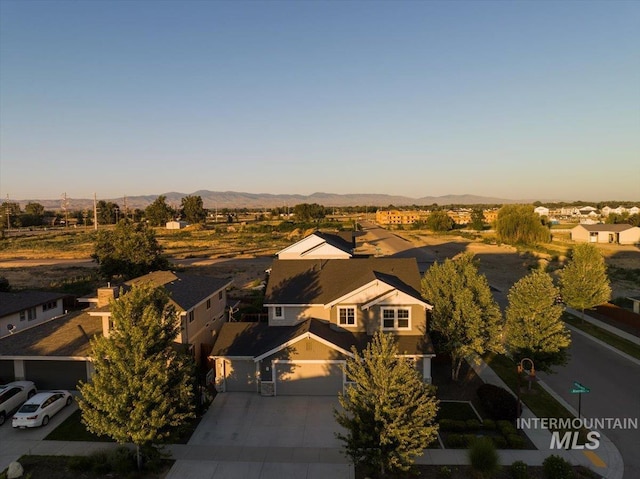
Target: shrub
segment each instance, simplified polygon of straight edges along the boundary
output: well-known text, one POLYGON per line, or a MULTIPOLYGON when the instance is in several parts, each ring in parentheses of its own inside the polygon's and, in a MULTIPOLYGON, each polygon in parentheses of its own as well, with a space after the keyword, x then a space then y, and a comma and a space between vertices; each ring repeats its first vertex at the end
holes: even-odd
POLYGON ((467 428, 465 421, 458 420, 444 419, 439 420, 440 430, 445 431, 451 431, 462 432, 466 430, 467 428))
POLYGON ((467 436, 462 434, 450 434, 447 439, 447 446, 451 448, 466 448, 468 444, 467 436))
POLYGON ((573 469, 570 463, 560 456, 556 455, 550 455, 543 462, 543 471, 545 479, 573 479, 573 469))
POLYGON ((515 449, 523 449, 525 444, 525 442, 524 438, 517 434, 510 434, 506 436, 506 438, 509 445, 509 446, 515 449))
POLYGON ((468 451, 468 455, 472 469, 478 476, 487 478, 491 477, 497 473, 500 467, 498 454, 494 443, 486 437, 478 438, 472 442, 468 451))
POLYGON ((508 445, 507 440, 505 437, 501 436, 491 436, 491 440, 492 440, 497 449, 506 449, 508 445))
POLYGON ((490 384, 483 384, 477 389, 477 394, 484 408, 494 420, 502 420, 515 421, 517 414, 517 400, 511 393, 503 388, 490 384))
POLYGON ((505 437, 509 435, 516 434, 517 434, 517 431, 513 425, 508 421, 501 420, 496 423, 498 429, 505 437))
POLYGON ((496 424, 494 420, 490 419, 484 419, 482 423, 482 427, 487 430, 495 430, 496 428, 496 424))
POLYGON ((450 479, 452 475, 452 471, 450 467, 445 465, 442 465, 438 470, 438 477, 442 479, 450 479))
POLYGON ((479 420, 475 419, 470 419, 466 421, 466 428, 469 430, 477 430, 481 428, 481 424, 479 420))
POLYGON ((528 479, 528 468, 527 464, 519 460, 511 464, 510 471, 511 477, 514 479, 528 479))

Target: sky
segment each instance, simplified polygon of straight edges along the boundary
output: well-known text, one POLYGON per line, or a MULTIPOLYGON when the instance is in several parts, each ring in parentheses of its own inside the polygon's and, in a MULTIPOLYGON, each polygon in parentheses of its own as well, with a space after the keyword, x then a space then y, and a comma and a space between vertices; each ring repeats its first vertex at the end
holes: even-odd
POLYGON ((202 190, 284 194, 338 193, 378 193, 414 197, 470 194, 517 200, 640 200, 640 1, 286 1, 44 1, 0 0, 0 199, 57 199, 65 192, 70 198, 109 198, 202 190))

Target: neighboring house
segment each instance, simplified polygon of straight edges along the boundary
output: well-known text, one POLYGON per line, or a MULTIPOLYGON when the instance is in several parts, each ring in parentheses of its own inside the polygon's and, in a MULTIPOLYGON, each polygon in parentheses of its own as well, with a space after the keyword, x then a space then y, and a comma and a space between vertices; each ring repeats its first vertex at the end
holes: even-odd
POLYGON ((613 243, 625 245, 631 245, 640 243, 640 227, 623 224, 595 224, 589 225, 585 224, 581 224, 571 229, 571 240, 578 242, 601 243, 613 243))
POLYGON ((365 348, 374 332, 380 330, 396 335, 400 354, 412 359, 426 382, 431 382, 431 359, 435 354, 427 332, 427 311, 432 308, 420 296, 420 276, 415 258, 358 258, 349 260, 274 260, 265 295, 264 305, 268 311, 268 323, 227 323, 223 325, 210 357, 215 361, 216 388, 220 391, 254 391, 266 395, 334 395, 350 382, 340 367, 352 356, 351 347, 360 351, 365 348))
POLYGON ((278 259, 288 260, 297 259, 349 259, 353 257, 353 252, 355 248, 355 232, 350 231, 339 234, 324 233, 317 231, 276 253, 278 259))
MULTIPOLYGON (((227 301, 226 289, 233 283, 230 279, 220 279, 197 275, 192 275, 167 271, 157 271, 126 282, 122 288, 124 295, 132 285, 147 283, 157 287, 163 286, 167 291, 178 313, 181 326, 176 342, 189 346, 198 364, 202 356, 206 356, 214 342, 216 336, 226 319, 227 301)), ((103 335, 108 336, 111 325, 109 301, 118 297, 121 288, 109 286, 98 290, 98 308, 88 312, 92 316, 102 317, 103 335)))
POLYGON ((429 215, 429 211, 416 211, 380 210, 376 210, 376 222, 381 225, 406 225, 413 224, 418 221, 425 221, 429 215))
POLYGON ((539 206, 534 209, 534 211, 535 213, 542 217, 543 216, 549 217, 550 213, 550 212, 549 208, 543 206, 539 206))
POLYGON ((448 210, 447 215, 453 220, 455 224, 460 225, 466 225, 471 223, 472 210, 468 209, 457 209, 453 210, 448 210))
POLYGON ((35 382, 37 389, 66 389, 75 390, 79 380, 86 381, 91 377, 93 370, 90 358, 90 338, 103 333, 100 318, 91 317, 87 312, 75 312, 36 325, 0 339, 0 383, 26 379, 35 382))
POLYGON ((68 295, 63 294, 39 291, 21 291, 19 292, 0 292, 0 338, 17 332, 43 322, 62 315, 64 311, 63 299, 68 295))

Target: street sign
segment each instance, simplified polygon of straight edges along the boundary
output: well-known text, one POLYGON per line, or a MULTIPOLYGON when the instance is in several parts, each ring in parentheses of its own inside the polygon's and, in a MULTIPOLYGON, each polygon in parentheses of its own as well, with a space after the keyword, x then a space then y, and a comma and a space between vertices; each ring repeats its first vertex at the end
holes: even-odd
POLYGON ((570 392, 573 394, 577 394, 588 393, 590 392, 590 389, 580 383, 574 380, 573 387, 570 392))

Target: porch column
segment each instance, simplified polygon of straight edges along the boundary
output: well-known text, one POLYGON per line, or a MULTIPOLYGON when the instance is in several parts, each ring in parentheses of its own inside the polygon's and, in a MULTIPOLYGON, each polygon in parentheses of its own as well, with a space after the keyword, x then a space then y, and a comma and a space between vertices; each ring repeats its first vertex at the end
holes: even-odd
POLYGON ((423 381, 430 384, 432 383, 431 370, 431 356, 423 356, 423 381))

